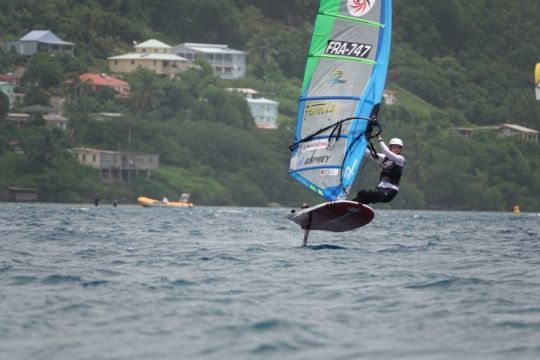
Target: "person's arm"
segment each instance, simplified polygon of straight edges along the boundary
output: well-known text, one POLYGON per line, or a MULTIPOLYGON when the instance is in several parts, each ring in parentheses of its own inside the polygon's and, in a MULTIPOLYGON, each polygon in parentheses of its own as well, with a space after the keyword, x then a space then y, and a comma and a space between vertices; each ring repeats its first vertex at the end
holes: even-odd
POLYGON ((383 141, 382 137, 379 136, 378 140, 379 142, 380 147, 386 157, 394 162, 399 166, 403 166, 405 162, 405 158, 401 155, 398 155, 392 152, 383 141))
POLYGON ((366 148, 364 154, 365 157, 369 157, 369 159, 377 161, 382 161, 384 158, 384 154, 378 153, 377 154, 377 158, 375 158, 369 149, 370 148, 366 148))

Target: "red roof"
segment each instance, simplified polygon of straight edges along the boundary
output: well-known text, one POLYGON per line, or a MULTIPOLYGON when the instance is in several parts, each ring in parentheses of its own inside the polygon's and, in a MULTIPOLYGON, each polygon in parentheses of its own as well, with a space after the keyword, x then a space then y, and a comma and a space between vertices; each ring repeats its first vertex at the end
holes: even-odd
POLYGON ((86 73, 79 76, 82 82, 86 81, 98 86, 106 86, 114 88, 130 86, 128 82, 121 80, 109 75, 104 74, 86 73))
POLYGON ((19 83, 21 78, 19 76, 8 74, 0 74, 0 81, 3 81, 11 83, 19 83))

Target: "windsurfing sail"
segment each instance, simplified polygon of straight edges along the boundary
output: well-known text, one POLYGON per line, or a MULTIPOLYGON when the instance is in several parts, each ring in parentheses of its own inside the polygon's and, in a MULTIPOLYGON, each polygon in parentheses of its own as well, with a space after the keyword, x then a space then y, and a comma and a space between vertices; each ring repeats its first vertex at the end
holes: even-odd
POLYGON ((298 108, 298 112, 295 133, 291 149, 292 153, 289 172, 293 178, 329 201, 346 198, 360 168, 365 150, 369 142, 368 135, 376 117, 384 89, 390 53, 391 39, 391 0, 321 0, 312 35, 298 108))
POLYGON ((536 86, 536 100, 540 100, 540 63, 538 63, 537 65, 536 63, 536 67, 534 71, 534 82, 536 86))

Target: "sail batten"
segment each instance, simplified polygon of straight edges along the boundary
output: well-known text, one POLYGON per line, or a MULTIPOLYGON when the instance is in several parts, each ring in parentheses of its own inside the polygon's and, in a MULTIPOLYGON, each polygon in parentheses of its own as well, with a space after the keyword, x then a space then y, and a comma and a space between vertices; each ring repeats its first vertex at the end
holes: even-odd
POLYGON ((368 64, 374 65, 377 63, 374 61, 370 60, 351 58, 349 58, 346 56, 330 55, 324 54, 309 54, 308 56, 310 57, 327 58, 339 59, 345 61, 356 61, 368 64))
POLYGON ((374 22, 360 19, 349 16, 346 16, 335 13, 326 12, 322 11, 324 12, 319 12, 319 14, 333 17, 343 19, 372 26, 380 27, 384 27, 386 25, 376 22, 374 22))
POLYGON ((294 179, 330 201, 346 198, 360 168, 364 151, 367 145, 366 131, 370 126, 370 116, 377 113, 375 106, 380 103, 385 82, 389 58, 391 30, 391 0, 321 0, 313 30, 300 97, 298 103, 298 112, 294 138, 291 147, 292 153, 289 172, 294 179))
POLYGON ((299 99, 300 101, 305 100, 326 100, 337 99, 350 100, 354 100, 358 101, 362 99, 361 97, 349 96, 319 96, 317 97, 302 97, 299 99))

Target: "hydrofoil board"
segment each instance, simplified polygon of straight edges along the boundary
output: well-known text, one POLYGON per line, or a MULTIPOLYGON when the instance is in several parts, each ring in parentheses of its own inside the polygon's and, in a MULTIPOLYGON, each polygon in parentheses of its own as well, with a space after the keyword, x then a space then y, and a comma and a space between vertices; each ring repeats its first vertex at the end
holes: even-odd
POLYGON ((307 231, 312 230, 316 230, 336 232, 343 232, 352 230, 366 225, 371 222, 374 217, 374 213, 373 209, 366 205, 357 202, 346 200, 338 200, 324 203, 311 207, 292 212, 286 217, 301 226, 301 228, 307 231))

